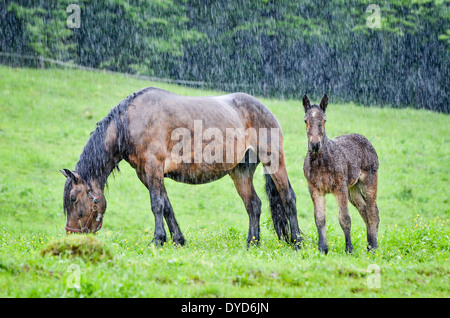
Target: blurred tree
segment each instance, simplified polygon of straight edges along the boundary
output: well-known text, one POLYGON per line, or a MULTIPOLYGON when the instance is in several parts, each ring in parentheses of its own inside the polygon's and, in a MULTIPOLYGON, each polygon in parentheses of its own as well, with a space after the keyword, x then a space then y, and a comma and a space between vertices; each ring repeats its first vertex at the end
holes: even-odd
MULTIPOLYGON (((99 68, 168 78, 207 82, 210 87, 231 91, 239 90, 258 95, 297 98, 306 92, 316 100, 326 91, 336 101, 352 101, 368 105, 408 106, 436 110, 449 113, 449 71, 450 31, 449 0, 378 0, 380 27, 371 28, 367 21, 372 18, 368 0, 276 0, 238 0, 234 1, 216 0, 117 0, 77 1, 81 11, 80 28, 69 28, 66 23, 69 15, 65 8, 74 0, 48 1, 0 0, 0 51, 42 56, 99 68)), ((8 63, 27 65, 32 61, 9 58, 8 63)))

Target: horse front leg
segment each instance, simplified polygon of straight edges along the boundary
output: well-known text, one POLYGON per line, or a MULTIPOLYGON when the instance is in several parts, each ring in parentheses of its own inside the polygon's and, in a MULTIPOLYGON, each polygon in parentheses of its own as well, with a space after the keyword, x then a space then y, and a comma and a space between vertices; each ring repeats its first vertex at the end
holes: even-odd
POLYGON ((173 242, 178 245, 183 246, 185 243, 185 239, 180 229, 177 221, 175 217, 174 212, 166 192, 165 187, 164 190, 163 194, 164 198, 164 210, 163 214, 169 229, 173 242))
POLYGON ((167 241, 166 236, 166 232, 164 228, 163 220, 164 204, 164 198, 162 194, 159 189, 159 185, 157 183, 153 183, 149 189, 151 201, 151 208, 154 215, 155 221, 155 225, 154 236, 151 242, 158 246, 162 246, 167 241))
POLYGON ((147 164, 147 168, 144 171, 140 170, 136 170, 138 176, 142 183, 148 188, 150 195, 152 211, 155 218, 155 230, 154 237, 151 242, 157 245, 163 245, 166 240, 166 234, 163 222, 163 216, 166 221, 172 238, 174 243, 182 246, 185 244, 185 240, 174 214, 173 209, 168 197, 164 184, 163 174, 158 173, 158 169, 154 169, 152 164, 147 164), (157 176, 155 177, 149 177, 151 176, 157 176))
POLYGON ((162 163, 156 160, 153 156, 151 159, 147 161, 143 169, 136 169, 137 174, 142 183, 146 186, 150 194, 151 208, 154 215, 155 223, 155 227, 154 236, 151 242, 158 246, 163 245, 167 240, 163 222, 163 218, 166 202, 164 194, 165 194, 163 168, 162 163))
POLYGON ((351 240, 351 219, 348 210, 348 201, 349 197, 347 186, 340 188, 335 195, 339 208, 339 215, 338 217, 340 225, 343 230, 345 238, 346 244, 346 253, 353 253, 353 248, 351 240))
POLYGON ((314 206, 314 216, 316 225, 318 232, 318 236, 319 240, 318 245, 319 251, 325 254, 329 253, 328 252, 328 247, 326 237, 326 214, 325 212, 326 208, 326 204, 325 195, 321 193, 317 190, 310 186, 309 190, 314 206))

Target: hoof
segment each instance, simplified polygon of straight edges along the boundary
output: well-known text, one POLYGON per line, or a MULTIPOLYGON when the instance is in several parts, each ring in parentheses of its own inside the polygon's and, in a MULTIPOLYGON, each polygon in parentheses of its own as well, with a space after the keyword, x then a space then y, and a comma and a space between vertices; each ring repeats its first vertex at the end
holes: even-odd
POLYGON ((354 249, 352 245, 347 245, 345 250, 347 254, 349 254, 353 253, 354 249))
POLYGON ((159 246, 163 246, 165 244, 166 240, 166 238, 164 237, 159 237, 161 238, 154 237, 148 245, 153 244, 158 247, 159 246))
POLYGON ((249 246, 254 246, 258 247, 260 246, 260 242, 259 237, 257 239, 254 235, 252 238, 247 239, 247 249, 251 247, 249 246))
POLYGON ((319 244, 319 251, 325 255, 329 254, 328 253, 328 246, 324 245, 325 246, 320 246, 319 244))
POLYGON ((298 240, 296 240, 294 239, 291 243, 295 250, 300 250, 302 248, 303 244, 303 240, 300 236, 298 240))
POLYGON ((173 244, 177 246, 184 246, 186 243, 186 239, 185 241, 184 237, 180 237, 180 238, 173 239, 173 244))

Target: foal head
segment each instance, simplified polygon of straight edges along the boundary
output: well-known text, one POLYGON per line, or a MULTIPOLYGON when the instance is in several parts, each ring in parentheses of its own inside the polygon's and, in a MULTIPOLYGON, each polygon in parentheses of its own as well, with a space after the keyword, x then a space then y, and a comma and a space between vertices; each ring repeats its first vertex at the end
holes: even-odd
POLYGON ((67 179, 64 189, 64 211, 67 216, 67 221, 65 229, 67 233, 94 233, 101 228, 103 215, 106 209, 106 201, 102 191, 98 191, 94 192, 91 184, 82 179, 78 174, 67 169, 59 170, 67 179))
POLYGON ((326 94, 321 99, 320 105, 315 104, 311 105, 308 97, 304 94, 303 100, 303 104, 305 112, 304 120, 306 124, 306 128, 308 140, 308 151, 315 153, 320 153, 324 142, 326 117, 325 112, 328 102, 328 98, 326 94))

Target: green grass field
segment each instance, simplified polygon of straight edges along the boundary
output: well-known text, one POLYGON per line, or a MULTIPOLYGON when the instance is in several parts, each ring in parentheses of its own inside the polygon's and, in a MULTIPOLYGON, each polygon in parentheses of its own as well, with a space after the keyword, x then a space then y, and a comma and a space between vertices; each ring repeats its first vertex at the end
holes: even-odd
MULTIPOLYGON (((297 251, 277 239, 271 224, 261 166, 255 173, 255 187, 263 203, 261 247, 246 248, 248 216, 229 176, 207 185, 185 185, 166 179, 166 186, 176 215, 187 242, 185 247, 174 246, 170 240, 163 248, 148 245, 153 235, 154 223, 148 192, 125 161, 120 164, 121 172, 110 178, 106 196, 108 203, 103 228, 96 236, 111 253, 112 258, 94 259, 88 256, 72 257, 67 253, 57 256, 41 255, 40 251, 65 236, 62 197, 65 179, 58 170, 64 168, 73 169, 86 142, 97 121, 101 119, 127 95, 143 87, 155 86, 186 95, 212 95, 221 93, 159 83, 151 83, 122 75, 74 70, 52 69, 41 70, 0 67, 0 297, 450 297, 450 291, 450 211, 449 204, 450 128, 448 115, 419 110, 366 107, 350 104, 334 104, 332 96, 327 111, 327 135, 331 138, 351 132, 364 134, 375 146, 380 160, 378 206, 380 211, 379 248, 373 253, 367 253, 365 225, 355 208, 349 207, 352 220, 352 238, 355 251, 351 256, 344 252, 345 241, 337 217, 337 205, 333 196, 327 196, 327 234, 330 251, 326 257, 318 252, 312 204, 303 173, 303 163, 307 147, 301 100, 260 99, 279 119, 283 130, 289 178, 296 193, 299 224, 305 235, 305 247, 297 251)), ((304 91, 299 87, 299 97, 304 91)))

